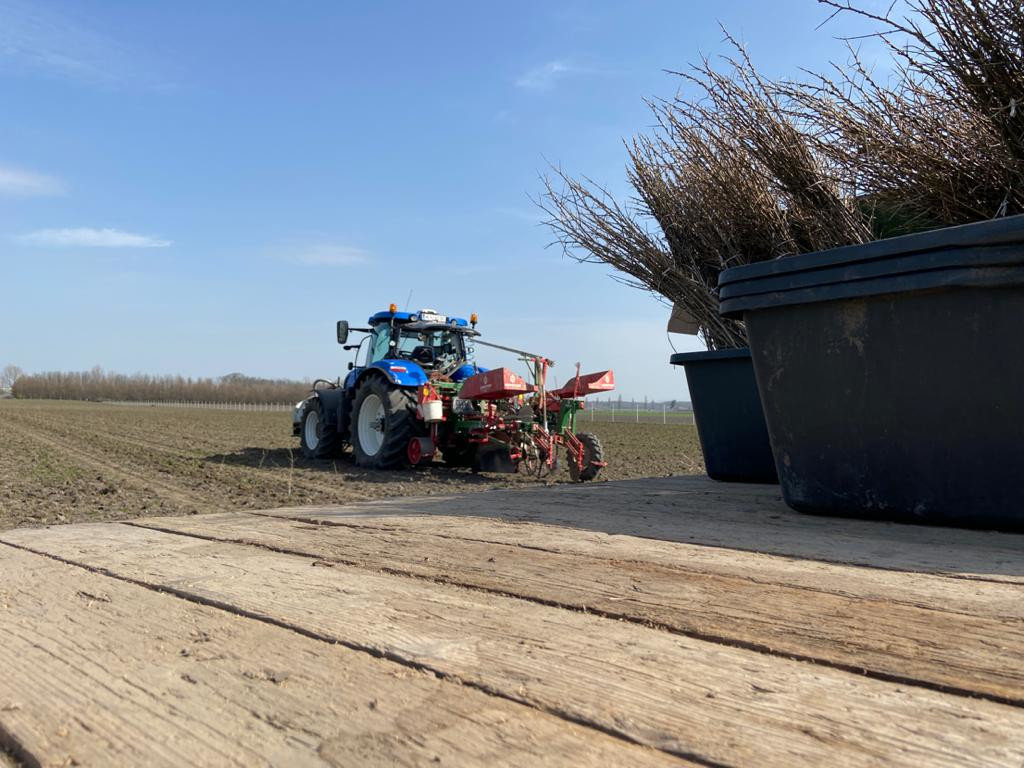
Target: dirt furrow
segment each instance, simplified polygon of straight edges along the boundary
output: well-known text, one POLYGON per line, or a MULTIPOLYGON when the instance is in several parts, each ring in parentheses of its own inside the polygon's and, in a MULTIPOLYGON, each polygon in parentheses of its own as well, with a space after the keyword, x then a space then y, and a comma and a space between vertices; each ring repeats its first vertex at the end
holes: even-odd
POLYGON ((128 470, 123 467, 93 453, 41 433, 14 425, 14 429, 20 431, 22 436, 69 456, 82 465, 88 466, 137 488, 156 491, 159 495, 176 505, 189 511, 212 510, 207 501, 193 492, 179 485, 144 474, 128 470))
MULTIPOLYGON (((262 509, 286 506, 336 504, 378 499, 459 494, 490 489, 538 487, 536 478, 499 474, 477 475, 437 463, 411 470, 369 471, 355 467, 349 455, 332 462, 313 462, 301 458, 287 414, 152 407, 130 407, 78 402, 0 400, 0 528, 29 524, 42 524, 225 509, 262 509)), ((694 453, 696 440, 692 427, 596 424, 591 427, 600 432, 611 464, 601 476, 610 479, 668 473, 669 466, 684 471, 679 455, 694 453)), ((556 477, 553 482, 561 485, 568 477, 556 477)))

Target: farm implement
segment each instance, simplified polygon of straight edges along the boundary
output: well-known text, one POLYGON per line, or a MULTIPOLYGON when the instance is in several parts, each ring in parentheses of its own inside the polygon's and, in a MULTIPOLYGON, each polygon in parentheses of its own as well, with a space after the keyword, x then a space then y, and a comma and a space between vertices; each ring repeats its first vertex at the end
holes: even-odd
POLYGON ((582 375, 577 364, 575 377, 559 388, 548 388, 547 381, 552 359, 480 339, 475 314, 469 320, 441 315, 435 311, 401 312, 392 304, 388 311, 371 315, 367 327, 353 328, 345 321, 337 322, 337 342, 357 353, 343 381, 317 381, 310 396, 297 405, 293 413, 293 434, 300 438, 301 451, 307 458, 329 458, 350 446, 357 466, 376 469, 414 466, 439 456, 447 465, 472 467, 477 472, 528 472, 541 477, 557 470, 561 453, 573 481, 591 481, 605 465, 601 443, 595 435, 576 431, 577 415, 584 407, 586 395, 614 389, 614 373, 609 370, 582 375), (527 366, 525 377, 506 367, 487 370, 473 363, 474 345, 482 345, 513 353, 527 366), (347 343, 352 332, 365 334, 356 344, 347 343))

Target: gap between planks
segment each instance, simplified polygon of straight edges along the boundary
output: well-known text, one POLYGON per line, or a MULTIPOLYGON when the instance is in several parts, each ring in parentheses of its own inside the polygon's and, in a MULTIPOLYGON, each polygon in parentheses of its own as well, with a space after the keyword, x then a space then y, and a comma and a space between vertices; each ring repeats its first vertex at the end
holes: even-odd
POLYGON ((694 756, 711 763, 781 765, 803 762, 848 765, 892 764, 977 765, 1024 762, 1024 713, 1011 707, 889 684, 820 667, 711 644, 606 619, 452 587, 346 569, 310 567, 315 561, 240 545, 206 542, 129 526, 82 525, 35 531, 23 530, 2 534, 9 543, 187 596, 340 642, 362 645, 559 714, 677 755, 694 756))

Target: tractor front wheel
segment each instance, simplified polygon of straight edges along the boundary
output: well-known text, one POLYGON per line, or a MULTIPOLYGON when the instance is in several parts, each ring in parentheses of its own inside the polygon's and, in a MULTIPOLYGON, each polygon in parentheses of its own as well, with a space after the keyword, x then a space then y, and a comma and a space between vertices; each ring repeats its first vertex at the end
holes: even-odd
POLYGON ((583 446, 583 463, 582 470, 577 463, 575 457, 570 452, 567 458, 568 467, 571 479, 575 482, 589 481, 596 477, 603 465, 603 448, 597 436, 591 433, 580 433, 575 436, 583 446))
POLYGON ((374 376, 364 381, 358 389, 354 400, 351 427, 351 441, 357 466, 372 469, 384 469, 408 465, 407 450, 411 437, 420 436, 421 430, 415 416, 416 405, 413 391, 393 387, 381 377, 374 376))
POLYGON ((300 446, 302 454, 309 459, 323 459, 332 457, 337 453, 340 446, 340 439, 335 427, 326 417, 321 400, 317 397, 313 397, 308 402, 303 412, 300 430, 300 446))

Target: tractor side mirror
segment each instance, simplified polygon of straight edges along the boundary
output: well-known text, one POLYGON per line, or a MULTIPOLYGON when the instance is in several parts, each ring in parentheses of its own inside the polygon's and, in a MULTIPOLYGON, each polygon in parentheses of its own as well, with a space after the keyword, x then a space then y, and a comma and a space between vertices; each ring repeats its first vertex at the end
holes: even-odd
POLYGON ((337 340, 339 344, 345 344, 349 335, 349 325, 348 321, 340 320, 337 323, 337 340))

